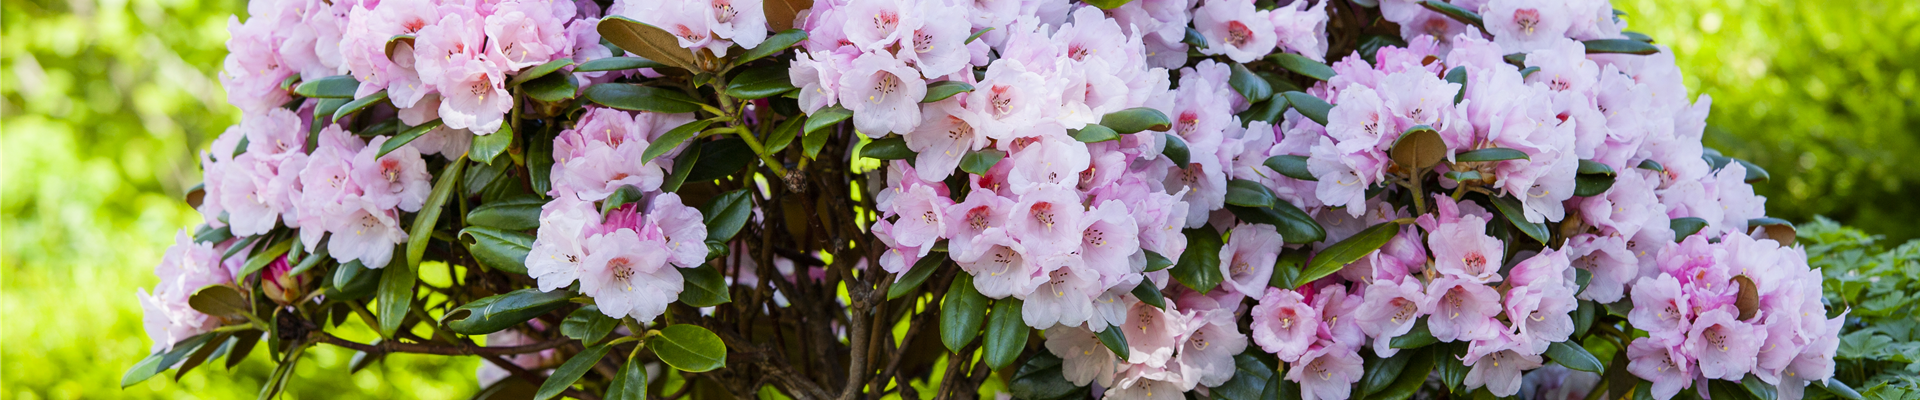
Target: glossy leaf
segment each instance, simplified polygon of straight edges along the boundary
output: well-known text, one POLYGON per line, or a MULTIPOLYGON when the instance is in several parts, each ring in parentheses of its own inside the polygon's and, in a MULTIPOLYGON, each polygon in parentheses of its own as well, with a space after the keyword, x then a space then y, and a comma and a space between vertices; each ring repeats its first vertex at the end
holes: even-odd
POLYGON ((712 124, 713 120, 699 120, 686 123, 672 129, 663 134, 650 143, 642 154, 641 163, 650 162, 656 158, 672 151, 696 136, 712 124))
POLYGON ((1166 307, 1165 297, 1151 279, 1142 279, 1141 283, 1132 289, 1131 293, 1142 302, 1155 307, 1165 309, 1166 307))
POLYGON ((642 57, 632 56, 622 57, 605 57, 584 62, 575 67, 574 72, 623 71, 633 69, 666 67, 666 65, 642 57))
POLYGON ((1418 3, 1426 8, 1467 24, 1484 29, 1484 23, 1481 16, 1470 10, 1438 0, 1425 0, 1418 3))
POLYGON ((1208 293, 1223 280, 1219 267, 1220 259, 1219 251, 1224 245, 1220 234, 1210 224, 1199 228, 1187 229, 1183 232, 1188 242, 1188 247, 1179 260, 1169 271, 1171 278, 1200 293, 1208 293))
POLYGON ((990 301, 974 288, 972 276, 965 274, 956 274, 941 304, 940 327, 942 342, 950 352, 958 353, 979 334, 990 301))
POLYGON ((731 294, 725 278, 715 266, 707 264, 692 268, 682 268, 678 270, 682 275, 684 282, 683 289, 678 298, 680 302, 693 307, 710 307, 731 302, 731 294))
POLYGON ((574 64, 572 59, 568 58, 561 58, 528 68, 519 72, 509 81, 508 86, 517 86, 533 80, 541 78, 574 64))
POLYGON ((400 327, 412 305, 415 284, 417 279, 413 266, 399 263, 389 263, 382 271, 377 294, 377 320, 382 337, 391 337, 400 327))
POLYGON ((940 101, 962 93, 970 92, 974 90, 973 86, 965 82, 959 81, 943 81, 928 84, 925 97, 920 101, 923 103, 930 103, 940 101))
POLYGON ((194 336, 174 344, 171 349, 165 352, 151 354, 134 365, 123 375, 120 384, 123 389, 142 382, 161 372, 169 369, 186 358, 200 347, 207 344, 217 334, 209 332, 194 336))
POLYGON ((543 292, 535 288, 526 288, 484 298, 467 303, 447 313, 442 319, 447 328, 456 333, 468 335, 482 335, 500 331, 512 326, 522 324, 536 317, 566 305, 571 295, 570 291, 562 290, 543 292))
POLYGON ((1660 49, 1649 43, 1630 39, 1599 39, 1582 41, 1587 54, 1627 54, 1648 55, 1658 53, 1660 49))
POLYGON ((531 197, 522 197, 486 203, 474 208, 468 212, 465 222, 470 226, 481 226, 513 231, 530 230, 538 228, 541 209, 547 201, 542 199, 531 197))
POLYGON ((888 300, 896 299, 913 292, 927 280, 938 268, 946 258, 938 255, 930 254, 927 257, 922 257, 911 266, 909 270, 890 286, 887 295, 888 300))
POLYGON ((242 316, 253 312, 253 302, 248 299, 238 290, 231 286, 225 285, 210 285, 194 291, 188 298, 188 303, 191 308, 202 313, 212 316, 243 318, 242 316))
POLYGON ((1439 342, 1436 338, 1431 335, 1427 322, 1427 318, 1420 318, 1410 330, 1406 333, 1391 339, 1390 343, 1390 347, 1400 349, 1413 349, 1422 348, 1439 342))
POLYGON ((407 144, 442 124, 442 120, 438 119, 434 119, 418 126, 408 128, 395 135, 390 139, 384 142, 376 156, 380 157, 407 144))
POLYGON ((1492 201, 1496 209, 1512 224, 1517 227, 1525 234, 1541 243, 1546 243, 1550 237, 1547 228, 1543 223, 1533 223, 1526 220, 1521 203, 1516 199, 1510 196, 1494 197, 1492 201))
MULTIPOLYGON (((824 128, 832 126, 845 120, 852 116, 852 112, 839 106, 830 106, 816 111, 815 113, 809 115, 805 125, 804 131, 806 134, 809 149, 813 149, 812 140, 814 133, 824 128)), ((817 154, 818 150, 809 150, 810 153, 817 154)))
POLYGON ((1005 158, 1006 153, 995 149, 983 149, 969 152, 962 159, 959 167, 964 172, 976 175, 986 175, 991 168, 1005 158))
POLYGON ((708 240, 726 242, 732 239, 744 226, 751 215, 752 203, 750 189, 739 189, 716 197, 705 207, 701 209, 708 231, 708 240))
POLYGON ((512 144, 515 134, 511 125, 503 121, 499 130, 491 134, 483 135, 476 135, 471 141, 471 146, 468 156, 474 161, 486 164, 493 164, 497 157, 505 153, 512 144))
POLYGON ((1064 399, 1084 389, 1065 379, 1063 375, 1062 360, 1048 351, 1035 352, 1014 374, 1008 384, 1008 390, 1013 397, 1020 399, 1047 400, 1064 399))
POLYGON ((343 105, 333 113, 332 119, 337 121, 347 116, 365 109, 375 104, 388 98, 388 94, 386 90, 382 90, 373 94, 363 97, 357 98, 343 105))
POLYGON ((1462 66, 1456 66, 1447 72, 1444 78, 1447 82, 1457 84, 1461 86, 1454 99, 1455 104, 1461 103, 1464 99, 1469 74, 1464 65, 1462 66))
POLYGON ((882 160, 894 160, 914 158, 916 153, 907 147, 903 137, 897 136, 891 136, 886 138, 873 140, 864 146, 860 153, 862 157, 872 158, 882 160))
MULTIPOLYGON (((1246 99, 1249 104, 1264 101, 1271 97, 1273 93, 1272 86, 1265 80, 1246 68, 1244 64, 1236 63, 1230 63, 1230 70, 1229 85, 1246 99)), ((1284 53, 1274 58, 1291 54, 1284 53)))
POLYGON ((673 160, 673 168, 663 180, 660 190, 666 192, 677 192, 697 167, 705 146, 690 146, 673 160))
POLYGON ((789 147, 793 140, 797 138, 804 122, 804 118, 796 118, 787 119, 775 126, 765 139, 764 145, 767 153, 772 154, 778 153, 789 147))
MULTIPOLYGON (((1366 355, 1361 379, 1358 383, 1358 390, 1355 394, 1357 398, 1364 398, 1362 394, 1371 394, 1384 389, 1395 381, 1402 374, 1410 360, 1414 357, 1410 354, 1406 356, 1398 356, 1381 358, 1370 355, 1366 355)), ((1427 359, 1431 360, 1430 355, 1427 359)))
POLYGON ((1273 369, 1252 354, 1259 352, 1254 346, 1250 346, 1251 351, 1238 354, 1233 357, 1235 370, 1232 378, 1221 385, 1210 390, 1214 399, 1241 400, 1262 400, 1270 381, 1276 375, 1273 369))
POLYGON ((1166 143, 1161 153, 1177 166, 1185 166, 1190 165, 1190 151, 1185 140, 1174 134, 1167 132, 1164 136, 1166 143))
POLYGON ((648 377, 645 371, 645 363, 634 361, 631 357, 625 362, 621 363, 621 367, 608 386, 606 400, 645 400, 647 396, 648 377))
POLYGON ((1686 237, 1690 236, 1704 229, 1708 224, 1706 220, 1696 217, 1684 217, 1680 218, 1675 218, 1670 221, 1670 225, 1675 234, 1675 242, 1684 241, 1686 237))
POLYGON ((1603 194, 1609 190, 1613 184, 1615 180, 1614 176, 1597 174, 1582 174, 1576 175, 1574 196, 1585 197, 1597 196, 1603 194))
POLYGON ((992 312, 988 316, 983 344, 984 358, 988 366, 994 369, 1000 369, 1012 364, 1016 357, 1025 350, 1031 329, 1025 324, 1021 314, 1023 302, 1017 298, 1009 297, 993 301, 992 312))
POLYGON ((243 277, 250 275, 262 269, 267 265, 287 254, 292 244, 299 239, 295 238, 285 238, 280 241, 267 246, 263 249, 257 250, 249 256, 246 262, 236 276, 243 277))
POLYGON ((528 97, 541 102, 550 103, 559 103, 575 99, 579 91, 579 80, 569 73, 553 74, 530 81, 520 86, 522 92, 528 97))
POLYGON ((1088 143, 1095 143, 1115 140, 1119 140, 1119 135, 1113 130, 1100 124, 1087 124, 1083 128, 1076 130, 1069 130, 1069 135, 1079 142, 1088 143))
POLYGON ((1290 53, 1278 53, 1266 58, 1284 68, 1298 74, 1320 81, 1327 81, 1335 76, 1335 71, 1329 66, 1302 55, 1290 53))
POLYGON ((1487 148, 1458 153, 1455 157, 1455 162, 1485 162, 1524 159, 1530 158, 1527 154, 1519 150, 1508 148, 1487 148))
POLYGON ((1114 112, 1102 116, 1099 124, 1109 128, 1120 134, 1130 134, 1145 131, 1166 131, 1171 129, 1171 120, 1162 112, 1153 108, 1137 107, 1114 112))
POLYGON ((1280 200, 1271 190, 1258 182, 1245 179, 1234 179, 1229 181, 1225 196, 1225 203, 1245 207, 1270 207, 1280 200))
POLYGON ((726 349, 722 341, 716 334, 701 326, 686 324, 674 324, 661 329, 660 333, 647 339, 647 348, 651 349, 662 361, 679 370, 689 372, 703 372, 715 370, 724 366, 726 359, 726 349))
POLYGON ((1096 333, 1096 337, 1117 357, 1122 360, 1126 359, 1130 357, 1130 349, 1121 326, 1117 325, 1109 325, 1107 329, 1096 333))
POLYGON ((1616 173, 1613 168, 1605 164, 1590 160, 1579 160, 1578 163, 1577 173, 1582 174, 1596 174, 1612 176, 1616 173))
POLYGON ((1310 261, 1307 268, 1302 272, 1298 282, 1303 284, 1314 281, 1337 272, 1346 265, 1376 251, 1400 232, 1400 224, 1389 221, 1369 227, 1350 237, 1334 244, 1323 250, 1310 261))
POLYGON ((1172 266, 1175 262, 1165 257, 1165 256, 1150 250, 1144 250, 1147 260, 1147 265, 1144 272, 1151 272, 1161 270, 1172 266))
POLYGON ((336 75, 303 82, 294 88, 294 93, 300 96, 310 98, 327 98, 352 99, 358 88, 360 83, 349 75, 336 75))
POLYGON ((1277 155, 1268 158, 1263 164, 1284 176, 1295 179, 1307 181, 1317 181, 1316 177, 1312 175, 1307 165, 1307 157, 1294 155, 1277 155))
POLYGON ((589 86, 585 93, 587 100, 608 107, 630 111, 646 111, 672 114, 681 113, 688 113, 700 110, 699 101, 683 93, 669 89, 622 83, 602 83, 589 86))
MULTIPOLYGON (((728 138, 720 140, 707 141, 699 143, 700 162, 696 163, 688 174, 685 180, 693 182, 704 182, 722 178, 735 174, 745 168, 749 162, 755 162, 759 160, 741 138, 728 138)), ((691 152, 690 148, 681 153, 691 152)))
POLYGON ((1570 369, 1598 373, 1602 372, 1604 367, 1598 359, 1582 346, 1576 343, 1565 341, 1551 343, 1545 355, 1550 359, 1570 369))
POLYGON ((589 344, 597 343, 613 331, 618 325, 620 320, 607 316, 594 305, 586 305, 571 312, 563 321, 561 327, 562 334, 568 337, 589 344))
POLYGON ((625 51, 666 65, 691 71, 699 71, 692 51, 679 46, 678 40, 671 32, 623 16, 613 15, 602 18, 595 28, 602 37, 625 51))
POLYGON ((1325 126, 1329 114, 1333 106, 1320 98, 1299 91, 1289 91, 1282 94, 1293 108, 1304 116, 1317 123, 1325 126))
MULTIPOLYGON (((781 53, 796 44, 805 40, 808 36, 806 31, 798 29, 784 29, 768 37, 757 46, 743 53, 733 62, 738 65, 781 53)), ((775 4, 765 4, 764 7, 772 8, 775 4)), ((765 3, 779 2, 779 0, 774 0, 765 3)))
POLYGON ((581 352, 569 359, 554 371, 541 386, 533 398, 537 400, 544 400, 553 398, 570 387, 583 376, 608 353, 610 347, 604 345, 587 347, 581 352))
POLYGON ((1405 400, 1411 398, 1424 384, 1435 366, 1435 358, 1431 355, 1435 349, 1428 348, 1415 351, 1407 355, 1396 355, 1396 358, 1408 358, 1405 366, 1394 380, 1386 386, 1370 392, 1366 400, 1405 400))
POLYGON ((788 65, 782 64, 765 64, 741 71, 729 81, 725 90, 726 94, 738 99, 749 100, 765 98, 795 89, 788 76, 788 65))

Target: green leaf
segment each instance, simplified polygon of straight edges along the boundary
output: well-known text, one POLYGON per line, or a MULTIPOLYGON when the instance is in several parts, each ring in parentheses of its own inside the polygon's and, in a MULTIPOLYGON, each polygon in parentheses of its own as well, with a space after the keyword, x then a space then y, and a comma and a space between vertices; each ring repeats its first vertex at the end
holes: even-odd
POLYGON ((343 105, 334 112, 332 116, 332 120, 339 120, 388 98, 388 94, 384 89, 371 95, 355 99, 343 105))
POLYGON ((209 342, 217 334, 210 332, 194 336, 174 344, 169 351, 152 354, 138 362, 124 374, 120 383, 123 389, 142 382, 161 372, 169 369, 209 342))
POLYGON ((920 286, 934 273, 946 258, 930 254, 915 262, 905 274, 900 276, 889 288, 887 295, 887 300, 893 300, 914 292, 920 286))
POLYGON ((514 78, 509 81, 508 86, 517 86, 533 80, 541 78, 560 70, 565 67, 573 65, 572 59, 566 58, 561 58, 539 65, 533 66, 519 72, 514 78))
POLYGON ((1235 371, 1232 377, 1226 382, 1209 390, 1215 399, 1240 400, 1261 400, 1273 377, 1277 375, 1273 369, 1253 354, 1262 353, 1256 350, 1241 353, 1234 356, 1235 371))
POLYGON ((704 264, 697 267, 680 269, 684 282, 684 289, 678 297, 681 303, 694 307, 709 307, 727 303, 731 301, 731 294, 724 276, 713 265, 704 264))
POLYGON ((280 258, 288 252, 293 242, 298 241, 298 238, 285 238, 279 242, 270 245, 250 255, 243 267, 235 276, 245 277, 259 271, 267 265, 275 260, 280 258))
POLYGON ((1293 108, 1304 116, 1317 123, 1325 125, 1329 114, 1333 106, 1325 101, 1306 93, 1295 91, 1289 91, 1282 94, 1293 108))
POLYGON ((1573 315, 1573 319, 1575 323, 1575 328, 1574 337, 1583 337, 1591 326, 1595 319, 1599 310, 1598 303, 1588 300, 1581 300, 1573 315))
POLYGON ((1302 55, 1289 53, 1278 53, 1267 58, 1283 68, 1301 75, 1321 81, 1327 81, 1336 75, 1335 71, 1329 66, 1302 55))
POLYGON ((1188 26, 1181 42, 1187 44, 1193 49, 1198 50, 1207 48, 1207 40, 1203 34, 1193 27, 1188 26))
POLYGON ((1395 141, 1389 152, 1391 158, 1404 169, 1416 171, 1424 171, 1444 160, 1448 149, 1444 142, 1432 127, 1425 125, 1418 125, 1407 130, 1395 141))
POLYGON ((470 226, 481 226, 514 231, 530 230, 538 228, 541 210, 547 201, 536 197, 521 197, 483 204, 468 212, 465 222, 470 226))
POLYGON ((623 57, 605 57, 584 62, 575 67, 574 72, 618 71, 643 68, 657 68, 666 67, 666 65, 645 58, 633 56, 623 57))
POLYGON ((639 201, 644 197, 641 191, 634 185, 623 185, 618 188, 602 201, 599 211, 603 218, 607 214, 627 204, 639 201))
POLYGON ((788 29, 769 36, 757 46, 744 52, 734 61, 735 65, 741 65, 756 60, 781 53, 796 44, 806 39, 808 35, 806 31, 799 29, 788 29))
POLYGON ((1165 114, 1158 110, 1145 107, 1137 107, 1118 111, 1103 116, 1098 124, 1110 128, 1120 134, 1130 134, 1145 131, 1166 131, 1172 128, 1171 121, 1165 114))
POLYGON ((407 259, 407 266, 417 266, 424 255, 428 241, 430 240, 443 206, 450 198, 466 164, 466 155, 462 154, 450 162, 443 170, 424 204, 414 219, 412 227, 408 231, 409 236, 406 243, 407 259))
POLYGON ((1107 329, 1096 333, 1096 337, 1119 359, 1124 360, 1130 357, 1130 350, 1122 328, 1118 325, 1109 325, 1107 329))
POLYGON ((1527 154, 1519 150, 1508 148, 1487 148, 1458 153, 1455 157, 1455 162, 1485 162, 1524 159, 1531 159, 1527 154))
POLYGON ((193 243, 220 243, 233 238, 232 234, 229 227, 225 226, 218 228, 214 228, 208 225, 203 225, 195 234, 193 238, 193 243))
POLYGON ((1062 370, 1062 360, 1048 351, 1040 351, 1029 358, 1027 362, 1020 367, 1009 381, 1008 388, 1014 398, 1037 400, 1048 400, 1065 399, 1083 389, 1065 379, 1062 370))
POLYGON ((1158 253, 1150 250, 1144 250, 1147 261, 1147 265, 1144 272, 1151 272, 1161 270, 1172 266, 1175 262, 1158 253))
POLYGON ((1281 122, 1288 104, 1284 97, 1274 97, 1270 96, 1268 100, 1251 105, 1248 109, 1236 115, 1245 126, 1254 121, 1260 121, 1267 122, 1271 125, 1277 125, 1281 122))
POLYGON ((1270 207, 1279 201, 1274 193, 1268 188, 1258 182, 1245 179, 1234 179, 1229 181, 1225 196, 1225 203, 1245 207, 1270 207))
POLYGON ((1484 24, 1481 16, 1474 12, 1439 0, 1427 0, 1418 2, 1426 8, 1473 26, 1481 28, 1484 32, 1484 24))
POLYGON ((1570 369, 1598 373, 1604 370, 1603 364, 1584 347, 1576 343, 1568 341, 1552 342, 1545 355, 1550 359, 1570 369))
POLYGON ((327 98, 352 99, 359 86, 359 82, 349 75, 336 75, 303 82, 294 88, 294 93, 300 96, 310 98, 327 98))
POLYGON ((588 344, 595 344, 612 332, 619 324, 619 320, 607 316, 594 305, 586 305, 570 313, 563 321, 561 327, 562 334, 570 338, 578 340, 588 344))
MULTIPOLYGON (((688 113, 700 110, 700 101, 680 92, 662 88, 623 83, 603 83, 589 86, 585 93, 588 100, 594 103, 618 109, 632 111, 646 111, 672 114, 677 113, 688 113)), ((615 19, 620 17, 609 17, 615 19)))
POLYGON ((1837 397, 1848 400, 1864 400, 1861 394, 1839 379, 1829 378, 1819 382, 1820 386, 1837 397))
MULTIPOLYGON (((844 121, 852 116, 852 111, 837 105, 823 108, 809 115, 805 125, 806 141, 810 153, 818 154, 817 147, 812 144, 815 132, 844 121)), ((823 138, 820 142, 825 143, 823 138)))
POLYGON ((246 358, 258 344, 264 332, 259 330, 246 330, 235 334, 232 346, 227 353, 226 358, 225 365, 228 370, 232 370, 236 366, 245 361, 246 358))
POLYGON ((930 103, 940 101, 951 97, 960 93, 972 92, 975 88, 966 82, 958 81, 942 81, 933 83, 928 85, 925 97, 920 101, 923 103, 930 103))
POLYGON ((1741 383, 1719 379, 1709 379, 1707 390, 1713 400, 1755 400, 1748 393, 1746 389, 1742 387, 1741 383))
POLYGON ((1549 234, 1544 223, 1533 223, 1526 220, 1521 203, 1511 196, 1492 197, 1495 208, 1511 223, 1528 236, 1543 244, 1549 240, 1549 234))
POLYGON ((608 387, 606 400, 646 400, 648 380, 643 362, 634 362, 630 356, 627 361, 623 363, 617 375, 615 375, 608 387))
POLYGON ((956 274, 941 304, 940 326, 942 343, 952 352, 958 353, 978 335, 988 306, 988 299, 975 289, 972 277, 967 274, 956 274))
POLYGON ((1428 348, 1415 351, 1408 355, 1398 356, 1394 358, 1409 358, 1396 379, 1386 386, 1370 392, 1366 400, 1405 400, 1410 398, 1420 389, 1435 366, 1435 359, 1432 355, 1434 349, 1428 348))
POLYGON ((1151 279, 1142 279, 1141 283, 1136 286, 1131 292, 1142 302, 1159 308, 1166 309, 1166 304, 1164 296, 1151 279))
POLYGON ((885 160, 894 160, 914 158, 916 153, 907 147, 902 136, 891 136, 886 138, 873 140, 865 145, 860 154, 863 157, 885 160))
POLYGON ((1328 247, 1312 258, 1307 267, 1302 273, 1298 281, 1303 284, 1314 281, 1337 272, 1346 265, 1374 252, 1399 233, 1400 224, 1390 221, 1369 227, 1352 236, 1328 247))
POLYGON ((1588 197, 1600 195, 1608 191, 1615 181, 1615 177, 1610 175, 1594 174, 1581 174, 1576 176, 1576 183, 1574 195, 1581 197, 1588 197))
POLYGON ((758 159, 744 141, 738 138, 729 138, 720 140, 700 142, 700 161, 692 169, 685 181, 698 182, 710 181, 732 175, 742 170, 750 162, 757 162, 758 159))
POLYGON ((1391 348, 1404 349, 1413 349, 1422 348, 1439 342, 1436 338, 1431 335, 1427 322, 1427 318, 1419 318, 1411 329, 1406 333, 1391 339, 1390 344, 1391 348))
POLYGON ((1283 250, 1276 261, 1272 275, 1269 280, 1269 287, 1288 289, 1296 288, 1300 285, 1297 281, 1299 275, 1304 269, 1309 257, 1308 250, 1303 249, 1299 250, 1283 250))
POLYGON ((1751 397, 1756 400, 1777 400, 1777 393, 1774 385, 1762 381, 1757 375, 1747 374, 1740 383, 1751 397))
POLYGON ((1219 251, 1224 245, 1220 233, 1209 224, 1198 228, 1183 230, 1188 242, 1188 247, 1179 260, 1169 271, 1172 278, 1202 294, 1208 293, 1222 281, 1219 265, 1221 261, 1219 251))
POLYGON ((1166 142, 1162 154, 1177 166, 1184 167, 1190 165, 1190 151, 1185 140, 1175 134, 1169 133, 1163 134, 1166 142))
POLYGON ((1030 328, 1025 324, 1021 314, 1023 302, 1017 298, 1009 297, 994 301, 986 325, 986 332, 983 344, 984 358, 988 366, 994 369, 1000 369, 1012 364, 1016 357, 1025 350, 1029 335, 1030 328))
MULTIPOLYGON (((1231 72, 1228 84, 1251 104, 1266 100, 1272 96, 1273 90, 1270 84, 1265 80, 1246 68, 1242 63, 1229 63, 1231 72)), ((1272 58, 1278 59, 1290 54, 1283 53, 1272 58)))
POLYGON ((1648 159, 1643 161, 1636 166, 1638 168, 1661 172, 1665 172, 1664 166, 1655 160, 1648 159))
POLYGON ((1629 39, 1642 42, 1651 43, 1655 40, 1653 38, 1643 33, 1631 31, 1620 32, 1629 39))
POLYGON ((388 153, 401 147, 407 144, 442 124, 442 120, 437 119, 426 122, 421 125, 408 128, 402 131, 383 143, 376 157, 383 157, 388 153))
POLYGON ((679 147, 711 125, 714 120, 699 120, 686 123, 674 128, 663 134, 652 142, 648 146, 643 152, 641 162, 646 163, 679 147))
POLYGON ((484 298, 467 303, 446 313, 442 321, 451 332, 467 335, 482 335, 500 331, 512 326, 521 324, 541 315, 566 305, 572 292, 565 290, 557 290, 550 292, 543 292, 535 288, 526 288, 484 298))
POLYGON ((715 370, 724 366, 726 359, 726 348, 718 336, 704 327, 687 324, 674 324, 663 328, 659 334, 651 337, 647 340, 647 345, 662 361, 679 370, 689 372, 703 372, 715 370))
MULTIPOLYGON (((996 29, 992 27, 988 27, 977 31, 976 31, 969 35, 963 42, 963 44, 969 44, 982 36, 986 33, 996 29)), ((1130 0, 1123 0, 1126 1, 1132 1, 1130 0)))
POLYGON ((1579 160, 1578 165, 1577 173, 1582 174, 1598 174, 1611 176, 1616 173, 1611 167, 1605 164, 1590 160, 1579 160))
POLYGON ((1470 369, 1462 363, 1460 358, 1465 356, 1465 347, 1463 343, 1455 342, 1433 347, 1432 357, 1441 380, 1447 387, 1456 392, 1461 388, 1462 381, 1470 369))
POLYGON ((692 51, 679 46, 677 38, 671 33, 659 28, 621 16, 615 15, 603 18, 596 26, 598 32, 604 39, 625 51, 666 65, 691 71, 699 71, 692 51))
POLYGON ((1530 75, 1537 72, 1541 70, 1538 66, 1530 66, 1523 68, 1519 71, 1523 78, 1531 77, 1530 75))
POLYGON ((1769 180, 1771 175, 1764 169, 1757 165, 1745 160, 1738 159, 1731 160, 1742 165, 1746 172, 1744 179, 1746 183, 1756 183, 1769 180))
POLYGON ((1286 243, 1299 244, 1318 242, 1325 238, 1325 230, 1313 218, 1292 204, 1284 201, 1277 201, 1270 207, 1245 207, 1225 204, 1225 208, 1237 218, 1250 222, 1273 225, 1286 243))
POLYGON ((1109 10, 1123 6, 1133 1, 1134 0, 1088 0, 1084 2, 1104 10, 1109 10))
MULTIPOLYGON (((1364 371, 1362 377, 1358 384, 1359 391, 1355 393, 1355 398, 1367 398, 1366 394, 1371 394, 1384 389, 1397 380, 1406 368, 1409 361, 1415 356, 1410 355, 1381 358, 1370 355, 1365 356, 1364 371)), ((1431 360, 1430 356, 1424 358, 1431 360)))
POLYGON ((382 337, 392 337, 399 329, 411 308, 417 276, 410 265, 398 263, 389 263, 382 272, 377 294, 378 310, 377 320, 382 337))
POLYGON ((673 169, 663 181, 661 187, 661 191, 668 192, 677 192, 684 183, 691 175, 692 171, 698 166, 705 146, 691 146, 681 153, 678 157, 673 160, 673 169))
POLYGON ((476 136, 472 139, 468 156, 474 161, 486 164, 492 164, 497 157, 505 153, 512 144, 515 134, 511 125, 503 120, 499 130, 491 134, 476 136))
POLYGON ((1697 217, 1673 218, 1670 223, 1671 228, 1675 233, 1675 241, 1678 242, 1684 241, 1686 237, 1690 236, 1704 229, 1708 224, 1705 220, 1697 217))
POLYGON ((1317 178, 1312 175, 1308 167, 1308 160, 1306 156, 1288 155, 1277 155, 1268 158, 1263 164, 1284 176, 1298 180, 1311 181, 1317 181, 1317 178))
POLYGON ((986 175, 991 168, 1004 158, 1007 153, 994 149, 982 149, 967 153, 962 159, 959 167, 964 172, 976 175, 986 175))
POLYGON ((232 333, 217 333, 214 337, 194 351, 177 367, 174 377, 175 381, 179 381, 189 372, 205 362, 209 358, 217 356, 216 353, 224 354, 232 333))
POLYGON ((559 103, 575 99, 579 91, 579 83, 576 77, 569 73, 551 74, 545 77, 533 80, 521 86, 522 93, 532 99, 547 103, 559 103))
POLYGON ((1442 175, 1448 179, 1462 182, 1469 181, 1482 180, 1482 175, 1477 171, 1449 171, 1442 175))
POLYGON ((554 371, 539 388, 533 399, 540 400, 551 399, 567 389, 584 375, 607 354, 610 348, 604 345, 588 347, 568 360, 554 371))
POLYGON ((788 64, 766 64, 749 68, 735 76, 728 83, 725 91, 728 95, 738 99, 749 100, 758 99, 772 96, 795 89, 788 76, 788 64))
POLYGON ((731 240, 742 228, 751 216, 752 202, 750 188, 745 188, 732 191, 716 197, 705 207, 701 210, 709 233, 707 239, 723 243, 731 240))
POLYGON ((211 316, 245 318, 242 316, 253 313, 253 302, 249 300, 238 290, 231 286, 215 284, 201 288, 192 293, 187 302, 192 309, 211 316))
POLYGON ((1097 124, 1087 124, 1083 128, 1075 130, 1069 130, 1069 134, 1075 139, 1080 142, 1087 143, 1095 143, 1115 140, 1119 139, 1119 135, 1113 129, 1097 124))
POLYGON ((379 282, 380 275, 373 270, 365 267, 360 261, 356 260, 341 264, 335 268, 332 278, 332 283, 338 296, 329 294, 330 297, 337 297, 351 299, 361 298, 371 294, 379 282))
POLYGON ((1583 41, 1587 54, 1626 54, 1649 55, 1658 53, 1660 49, 1649 43, 1630 39, 1599 39, 1583 41))
POLYGON ((1457 66, 1447 72, 1445 76, 1445 80, 1450 83, 1461 85, 1454 99, 1454 104, 1459 104, 1464 100, 1464 96, 1466 92, 1466 86, 1469 75, 1464 66, 1457 66))

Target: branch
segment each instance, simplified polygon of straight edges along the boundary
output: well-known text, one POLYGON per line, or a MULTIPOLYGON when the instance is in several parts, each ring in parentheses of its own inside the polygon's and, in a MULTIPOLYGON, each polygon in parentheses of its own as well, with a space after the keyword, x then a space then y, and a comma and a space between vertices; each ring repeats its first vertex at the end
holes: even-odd
POLYGON ((330 344, 376 355, 392 353, 403 353, 445 355, 470 355, 493 356, 512 355, 537 352, 555 348, 572 341, 564 336, 542 342, 528 345, 491 347, 466 345, 452 346, 444 346, 394 341, 383 341, 377 344, 364 344, 343 339, 323 331, 316 331, 316 335, 310 338, 315 342, 330 344))

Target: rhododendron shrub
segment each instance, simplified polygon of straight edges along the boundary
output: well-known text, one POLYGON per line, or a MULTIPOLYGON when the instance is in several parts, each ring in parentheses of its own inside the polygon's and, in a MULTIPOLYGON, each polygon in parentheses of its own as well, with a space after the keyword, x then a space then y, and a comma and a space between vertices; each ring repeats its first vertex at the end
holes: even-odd
POLYGON ((1767 172, 1700 145, 1711 98, 1689 96, 1669 50, 1632 31, 1605 0, 1134 0, 1073 2, 1064 0, 358 1, 253 2, 248 19, 233 18, 223 85, 245 116, 201 155, 206 182, 189 199, 205 218, 159 261, 160 285, 139 294, 155 353, 128 372, 124 384, 265 348, 278 364, 263 394, 276 395, 311 346, 357 350, 356 369, 393 352, 480 357, 484 396, 603 398, 783 396, 802 399, 971 396, 992 388, 1018 398, 1408 399, 1417 396, 1768 400, 1853 392, 1830 378, 1847 309, 1832 307, 1790 224, 1770 217, 1752 188, 1767 172), (371 342, 335 334, 352 328, 377 333, 371 342))

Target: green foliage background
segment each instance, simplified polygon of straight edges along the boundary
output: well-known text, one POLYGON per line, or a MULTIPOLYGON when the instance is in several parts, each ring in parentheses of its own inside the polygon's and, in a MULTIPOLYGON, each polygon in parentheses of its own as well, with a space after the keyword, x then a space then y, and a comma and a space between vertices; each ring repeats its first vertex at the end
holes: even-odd
MULTIPOLYGON (((239 117, 217 83, 228 16, 245 11, 241 0, 0 0, 0 186, 0 319, 0 398, 245 398, 254 395, 271 366, 260 351, 231 375, 217 367, 204 367, 179 381, 161 377, 122 391, 117 385, 122 372, 148 352, 135 291, 157 281, 150 271, 177 230, 199 220, 177 197, 200 180, 194 154, 239 117)), ((1674 47, 1692 90, 1716 98, 1707 144, 1769 169, 1774 181, 1759 186, 1773 215, 1802 222, 1820 213, 1898 242, 1920 235, 1920 170, 1908 161, 1920 146, 1920 106, 1913 103, 1920 75, 1920 3, 1903 0, 1616 0, 1632 27, 1674 47)), ((473 358, 397 356, 356 375, 344 373, 349 353, 323 347, 298 369, 290 398, 461 398, 476 390, 473 358)))

